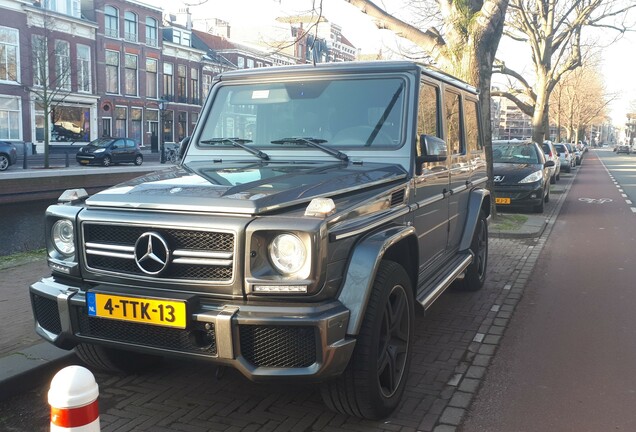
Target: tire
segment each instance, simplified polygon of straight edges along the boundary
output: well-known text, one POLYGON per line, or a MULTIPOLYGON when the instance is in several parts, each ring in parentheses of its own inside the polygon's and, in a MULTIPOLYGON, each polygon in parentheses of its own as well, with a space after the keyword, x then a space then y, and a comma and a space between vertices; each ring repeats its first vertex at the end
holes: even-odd
POLYGON ((112 161, 110 157, 109 156, 105 156, 103 159, 102 164, 103 166, 107 167, 112 165, 112 161))
POLYGON ((135 373, 150 369, 160 363, 162 358, 158 356, 122 350, 98 345, 86 344, 80 344, 74 349, 79 358, 90 367, 104 371, 128 374, 135 373))
POLYGON ((0 171, 4 171, 8 169, 10 165, 10 163, 9 159, 6 155, 2 154, 0 154, 0 171))
POLYGON ((455 286, 464 291, 477 291, 481 289, 485 283, 488 259, 488 225, 486 216, 484 212, 480 211, 479 217, 472 240, 470 249, 474 255, 474 261, 467 267, 463 280, 458 280, 455 286))
POLYGON ((550 184, 555 184, 557 180, 556 174, 550 177, 550 184))
POLYGON ((546 193, 544 198, 544 202, 547 203, 550 201, 550 189, 549 185, 546 185, 547 193, 546 193))
POLYGON ((393 412, 398 405, 404 392, 411 358, 411 351, 414 327, 414 302, 411 281, 403 267, 395 262, 382 260, 378 269, 355 348, 351 359, 344 373, 334 380, 321 384, 321 392, 323 400, 330 409, 345 414, 372 420, 384 418, 393 412))
POLYGON ((559 181, 560 179, 560 173, 556 175, 556 181, 559 181))
POLYGON ((571 173, 572 169, 571 165, 567 165, 569 166, 564 170, 568 173, 571 173))
POLYGON ((137 167, 138 166, 142 165, 143 161, 143 156, 141 155, 137 155, 135 158, 134 163, 137 167))

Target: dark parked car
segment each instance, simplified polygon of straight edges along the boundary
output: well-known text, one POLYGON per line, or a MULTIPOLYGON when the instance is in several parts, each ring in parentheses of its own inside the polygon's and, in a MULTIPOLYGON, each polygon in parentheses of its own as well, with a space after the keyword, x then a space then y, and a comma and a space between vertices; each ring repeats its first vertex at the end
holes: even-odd
POLYGON ((17 151, 15 146, 13 143, 6 141, 0 141, 0 171, 4 171, 8 169, 12 165, 16 163, 17 159, 17 151))
POLYGON ((549 201, 550 195, 549 185, 550 177, 550 169, 555 163, 550 160, 546 161, 544 153, 537 143, 529 141, 493 141, 493 176, 496 199, 496 204, 501 207, 526 207, 538 213, 542 213, 544 209, 544 203, 549 201))
POLYGON ((139 147, 134 140, 126 138, 101 138, 91 142, 80 149, 76 155, 77 162, 83 165, 96 164, 107 166, 120 163, 133 163, 140 166, 143 162, 143 156, 139 147))

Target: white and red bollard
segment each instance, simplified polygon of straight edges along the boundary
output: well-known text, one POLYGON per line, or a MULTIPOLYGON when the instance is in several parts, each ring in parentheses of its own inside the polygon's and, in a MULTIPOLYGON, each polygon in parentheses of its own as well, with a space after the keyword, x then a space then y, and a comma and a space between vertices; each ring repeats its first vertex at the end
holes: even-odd
POLYGON ((100 432, 98 401, 99 390, 93 374, 86 368, 79 366, 69 366, 59 371, 52 380, 48 394, 48 400, 51 410, 50 432, 100 432))

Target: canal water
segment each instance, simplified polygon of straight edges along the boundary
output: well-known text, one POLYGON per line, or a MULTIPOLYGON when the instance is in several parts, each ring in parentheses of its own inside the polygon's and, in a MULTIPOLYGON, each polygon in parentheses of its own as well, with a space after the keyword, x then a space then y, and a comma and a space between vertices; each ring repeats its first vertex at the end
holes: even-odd
POLYGON ((45 201, 39 201, 0 205, 0 218, 3 228, 0 232, 3 238, 0 242, 0 256, 8 255, 19 252, 24 252, 45 247, 45 233, 44 222, 46 208, 50 205, 55 203, 58 200, 47 200, 45 201))

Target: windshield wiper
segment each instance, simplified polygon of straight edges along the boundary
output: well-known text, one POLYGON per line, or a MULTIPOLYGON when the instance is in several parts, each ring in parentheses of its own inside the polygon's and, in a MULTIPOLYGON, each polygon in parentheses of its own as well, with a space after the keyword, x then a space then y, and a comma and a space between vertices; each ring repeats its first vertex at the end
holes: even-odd
POLYGON ((293 144, 305 144, 311 147, 319 149, 326 153, 331 155, 343 161, 348 161, 349 159, 347 155, 331 147, 323 145, 327 140, 309 137, 293 137, 291 138, 284 138, 272 141, 270 142, 273 144, 284 144, 288 143, 293 144))
POLYGON ((216 138, 208 139, 200 141, 201 144, 223 144, 228 143, 236 147, 241 148, 254 155, 255 155, 264 160, 270 160, 269 156, 265 153, 259 150, 252 147, 246 145, 246 143, 252 142, 252 140, 235 137, 233 138, 216 138))

